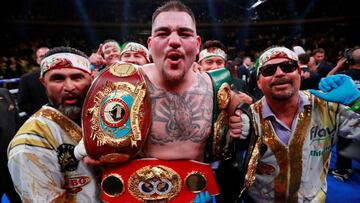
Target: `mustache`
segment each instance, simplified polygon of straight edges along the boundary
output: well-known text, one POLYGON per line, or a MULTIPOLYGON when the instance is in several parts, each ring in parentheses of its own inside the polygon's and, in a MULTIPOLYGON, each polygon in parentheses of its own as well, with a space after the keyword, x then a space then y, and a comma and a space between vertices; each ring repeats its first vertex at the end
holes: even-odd
POLYGON ((293 81, 289 79, 285 78, 280 78, 276 79, 270 83, 270 87, 271 87, 275 85, 285 84, 288 83, 293 84, 293 81))
POLYGON ((175 56, 180 56, 181 57, 183 55, 182 52, 176 49, 171 49, 166 51, 166 55, 165 56, 169 57, 170 56, 177 55, 175 56))
POLYGON ((65 93, 60 96, 61 102, 59 103, 64 103, 65 100, 70 99, 75 99, 77 100, 76 104, 73 105, 82 106, 83 103, 85 99, 86 93, 81 94, 73 93, 65 93))
POLYGON ((64 100, 71 99, 75 99, 80 100, 81 98, 81 96, 76 94, 65 94, 61 96, 61 100, 63 103, 64 100))

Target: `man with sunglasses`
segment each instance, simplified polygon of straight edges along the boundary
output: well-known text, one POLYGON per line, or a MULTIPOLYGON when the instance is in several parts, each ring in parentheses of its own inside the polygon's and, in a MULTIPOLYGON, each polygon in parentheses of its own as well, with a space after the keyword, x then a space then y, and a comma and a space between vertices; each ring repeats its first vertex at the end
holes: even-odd
MULTIPOLYGON (((311 91, 312 95, 307 91, 300 91, 301 72, 296 53, 284 47, 273 47, 261 54, 256 65, 258 79, 257 84, 264 94, 263 98, 251 106, 251 111, 254 123, 254 146, 249 163, 245 184, 248 189, 248 199, 252 202, 325 202, 327 186, 326 179, 326 174, 328 170, 331 147, 337 139, 336 135, 346 131, 347 137, 360 139, 360 115, 353 111, 360 105, 360 92, 349 77, 343 75, 330 78, 324 78, 318 87, 324 92, 311 91), (350 110, 345 106, 352 106, 350 110), (351 104, 355 101, 355 105, 351 104)), ((235 124, 230 121, 231 125, 235 124)))

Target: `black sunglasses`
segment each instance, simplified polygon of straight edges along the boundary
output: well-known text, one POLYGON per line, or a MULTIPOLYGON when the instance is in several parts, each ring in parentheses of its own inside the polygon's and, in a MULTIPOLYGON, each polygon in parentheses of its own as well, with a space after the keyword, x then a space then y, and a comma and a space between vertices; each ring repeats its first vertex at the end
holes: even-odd
POLYGON ((280 67, 281 71, 285 73, 289 73, 293 72, 297 69, 298 65, 296 61, 284 61, 284 62, 273 64, 265 65, 260 68, 260 73, 265 77, 266 77, 274 75, 277 69, 277 67, 280 67))

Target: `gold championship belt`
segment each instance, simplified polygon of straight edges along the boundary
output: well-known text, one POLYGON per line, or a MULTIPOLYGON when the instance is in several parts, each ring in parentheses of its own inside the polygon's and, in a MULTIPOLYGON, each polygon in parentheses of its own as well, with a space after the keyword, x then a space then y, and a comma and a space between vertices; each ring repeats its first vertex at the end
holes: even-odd
POLYGON ((90 88, 85 100, 82 113, 83 138, 86 151, 91 158, 107 163, 114 163, 126 161, 138 153, 145 139, 150 127, 151 102, 146 92, 146 86, 144 78, 135 65, 123 63, 115 63, 102 72, 94 81, 90 88))
POLYGON ((226 140, 226 136, 228 129, 228 122, 229 116, 226 110, 230 104, 231 98, 230 88, 231 80, 231 76, 229 71, 225 68, 219 68, 221 69, 212 70, 207 72, 212 81, 214 95, 213 100, 213 118, 212 132, 213 136, 210 137, 207 142, 205 157, 208 162, 222 159, 227 157, 226 140))
POLYGON ((110 168, 103 168, 101 187, 101 199, 105 202, 174 202, 189 203, 193 201, 198 193, 202 191, 208 191, 210 195, 218 195, 219 191, 210 165, 205 163, 189 160, 173 160, 173 161, 153 159, 138 159, 119 165, 115 165, 110 168))

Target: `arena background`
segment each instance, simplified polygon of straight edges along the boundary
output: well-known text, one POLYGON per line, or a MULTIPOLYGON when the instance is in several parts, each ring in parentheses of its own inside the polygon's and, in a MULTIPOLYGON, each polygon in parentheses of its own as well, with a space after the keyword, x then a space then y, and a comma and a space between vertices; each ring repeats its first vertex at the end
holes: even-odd
MULTIPOLYGON (((0 86, 16 90, 18 79, 22 74, 37 68, 34 59, 34 51, 41 46, 53 47, 67 45, 81 50, 89 55, 97 49, 99 44, 106 39, 114 39, 122 43, 126 41, 135 41, 146 45, 146 39, 150 35, 151 19, 152 12, 164 1, 153 0, 21 0, 2 2, 0 9, 0 79, 13 79, 12 81, 2 82, 0 86)), ((290 47, 298 44, 308 51, 321 47, 326 50, 327 60, 335 63, 344 50, 360 44, 358 31, 360 18, 358 4, 355 0, 348 1, 326 0, 262 0, 256 8, 250 8, 258 1, 254 0, 192 0, 182 1, 193 9, 197 22, 198 33, 204 41, 212 39, 219 39, 227 46, 229 58, 233 59, 248 55, 255 59, 256 54, 270 45, 284 45, 290 47)), ((349 182, 343 183, 335 180, 331 177, 328 178, 329 184, 327 202, 344 202, 349 201, 360 202, 360 185, 359 164, 355 163, 355 174, 349 182)))
MULTIPOLYGON (((217 39, 222 41, 228 48, 230 59, 246 54, 254 57, 257 52, 273 44, 289 46, 296 44, 302 46, 308 51, 318 47, 325 48, 328 60, 335 63, 339 53, 348 47, 352 47, 359 44, 359 38, 355 31, 359 24, 359 15, 355 1, 319 0, 265 0, 254 9, 249 9, 257 0, 250 0, 237 1, 231 0, 198 0, 194 1, 184 0, 194 11, 197 22, 198 32, 204 42, 209 39, 217 39)), ((6 57, 27 58, 38 46, 45 45, 51 47, 63 45, 69 45, 79 49, 90 55, 92 51, 96 50, 99 44, 106 39, 115 39, 121 43, 131 40, 146 44, 146 39, 150 35, 151 19, 151 13, 164 1, 154 0, 65 0, 60 1, 38 0, 16 0, 7 2, 7 6, 0 6, 0 23, 2 28, 0 32, 0 55, 6 57)))

